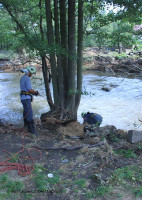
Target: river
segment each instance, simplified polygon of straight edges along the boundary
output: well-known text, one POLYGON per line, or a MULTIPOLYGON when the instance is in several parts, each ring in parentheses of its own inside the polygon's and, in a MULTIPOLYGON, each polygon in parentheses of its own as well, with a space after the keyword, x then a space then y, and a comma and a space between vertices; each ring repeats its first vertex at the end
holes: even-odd
MULTIPOLYGON (((78 112, 78 121, 82 123, 81 112, 88 112, 86 111, 95 112, 101 114, 103 118, 103 122, 100 126, 110 125, 114 125, 116 128, 126 130, 142 130, 142 123, 138 120, 142 120, 142 108, 141 110, 142 102, 142 82, 141 78, 126 78, 117 76, 117 77, 112 74, 107 74, 100 72, 96 72, 90 71, 88 72, 84 72, 83 77, 83 93, 80 104, 78 112), (110 87, 111 84, 113 86, 109 92, 102 90, 102 87, 110 87)), ((22 115, 23 109, 20 101, 19 94, 20 91, 19 84, 20 79, 23 74, 21 73, 12 73, 0 72, 0 90, 1 94, 0 99, 0 119, 6 122, 13 124, 18 124, 22 125, 22 115)), ((35 118, 39 118, 41 114, 47 112, 49 109, 46 99, 45 95, 45 91, 43 82, 42 73, 37 73, 36 77, 32 81, 32 85, 34 89, 39 91, 42 96, 34 97, 33 108, 35 118)))

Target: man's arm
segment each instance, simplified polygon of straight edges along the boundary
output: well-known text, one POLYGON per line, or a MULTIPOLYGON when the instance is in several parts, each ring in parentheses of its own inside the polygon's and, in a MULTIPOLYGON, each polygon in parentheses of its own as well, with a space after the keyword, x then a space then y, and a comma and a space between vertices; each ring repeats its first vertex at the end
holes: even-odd
POLYGON ((39 92, 32 89, 31 88, 28 92, 34 95, 39 95, 39 92))

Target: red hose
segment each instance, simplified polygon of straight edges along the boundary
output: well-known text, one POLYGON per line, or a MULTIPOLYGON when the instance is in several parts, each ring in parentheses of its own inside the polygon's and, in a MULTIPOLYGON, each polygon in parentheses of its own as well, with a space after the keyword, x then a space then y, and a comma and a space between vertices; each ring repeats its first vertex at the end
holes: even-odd
MULTIPOLYGON (((17 152, 14 156, 10 157, 5 160, 1 162, 0 163, 0 167, 3 167, 0 170, 0 172, 3 172, 11 170, 17 170, 19 175, 24 176, 26 176, 32 173, 34 169, 35 162, 33 161, 41 157, 42 154, 40 150, 34 149, 26 148, 27 150, 28 157, 27 155, 27 157, 20 155, 19 156, 19 158, 24 158, 24 159, 28 160, 32 160, 32 165, 30 166, 23 164, 22 163, 22 159, 20 163, 14 163, 9 161, 16 157, 16 155, 20 154, 23 152, 24 152, 25 148, 24 141, 24 137, 23 139, 23 145, 21 150, 17 152), (39 153, 39 156, 35 157, 32 157, 31 153, 29 152, 31 151, 35 151, 39 153)), ((11 154, 11 153, 5 150, 2 150, 5 152, 9 154, 11 154)))

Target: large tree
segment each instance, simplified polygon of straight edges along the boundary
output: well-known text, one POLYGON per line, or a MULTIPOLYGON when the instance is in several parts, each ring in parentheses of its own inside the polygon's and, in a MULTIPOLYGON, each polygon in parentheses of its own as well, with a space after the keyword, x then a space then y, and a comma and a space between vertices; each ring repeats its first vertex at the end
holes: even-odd
POLYGON ((12 19, 15 23, 17 27, 17 31, 21 36, 25 43, 30 49, 36 51, 40 55, 42 62, 42 68, 47 98, 51 110, 50 114, 51 113, 58 111, 58 117, 61 119, 72 119, 77 120, 77 112, 80 101, 82 89, 82 61, 83 27, 83 0, 77 0, 79 1, 71 0, 32 0, 28 1, 22 0, 0 0, 0 2, 5 10, 8 12, 12 19), (49 85, 49 77, 47 65, 47 56, 50 63, 52 77, 53 93, 53 100, 51 93, 49 85))

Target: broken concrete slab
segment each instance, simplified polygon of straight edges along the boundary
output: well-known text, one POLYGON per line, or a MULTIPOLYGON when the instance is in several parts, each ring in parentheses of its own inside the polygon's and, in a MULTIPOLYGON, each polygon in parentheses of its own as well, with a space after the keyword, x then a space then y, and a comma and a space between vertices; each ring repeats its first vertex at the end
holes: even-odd
POLYGON ((129 129, 127 136, 128 140, 132 143, 134 143, 142 141, 142 131, 130 130, 129 129))

